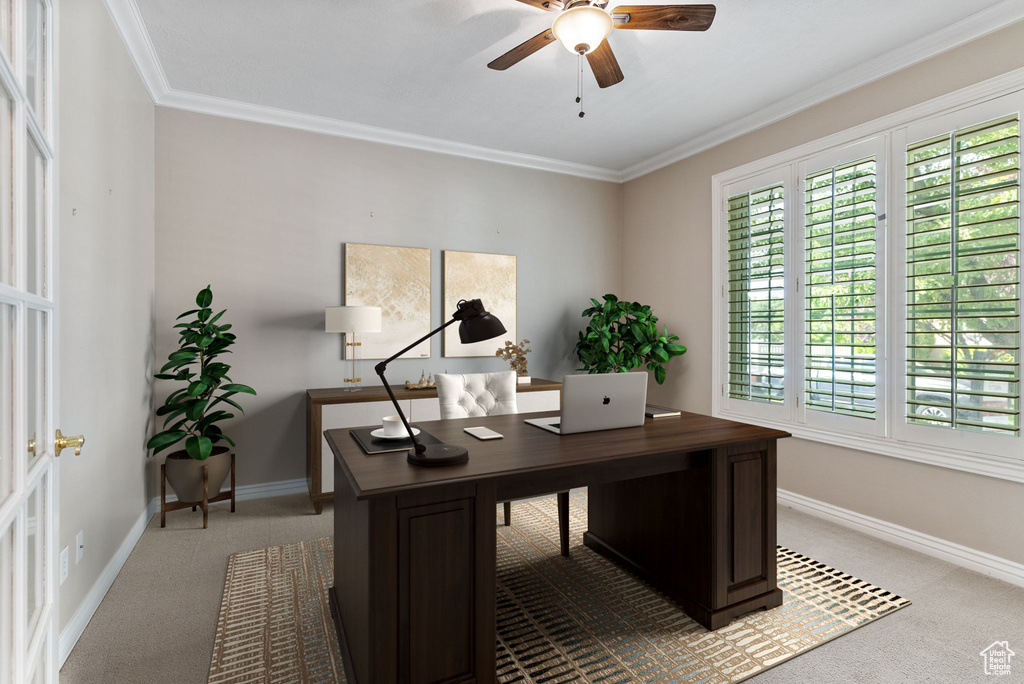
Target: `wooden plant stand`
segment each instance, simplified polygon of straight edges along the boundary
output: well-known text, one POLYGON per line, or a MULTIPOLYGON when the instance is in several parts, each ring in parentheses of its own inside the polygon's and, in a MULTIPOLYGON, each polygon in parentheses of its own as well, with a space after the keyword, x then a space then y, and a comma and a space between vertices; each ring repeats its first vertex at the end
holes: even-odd
POLYGON ((219 493, 211 499, 209 495, 208 486, 209 465, 202 465, 203 479, 203 500, 195 502, 185 502, 181 501, 171 502, 166 502, 166 466, 161 463, 161 528, 166 527, 166 512, 192 507, 193 512, 202 507, 203 515, 203 528, 208 529, 208 521, 209 505, 217 502, 231 500, 231 513, 236 511, 235 494, 236 490, 235 475, 235 454, 231 452, 230 481, 230 490, 219 493))

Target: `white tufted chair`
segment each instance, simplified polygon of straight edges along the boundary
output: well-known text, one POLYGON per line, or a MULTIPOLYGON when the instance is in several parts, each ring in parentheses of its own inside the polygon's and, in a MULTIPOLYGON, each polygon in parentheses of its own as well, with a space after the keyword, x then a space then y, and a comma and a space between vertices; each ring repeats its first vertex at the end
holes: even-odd
POLYGON ((514 370, 503 372, 468 374, 435 374, 435 380, 442 419, 449 419, 517 413, 516 396, 517 382, 514 370))
MULTIPOLYGON (((516 399, 517 381, 515 371, 490 373, 466 374, 434 374, 442 419, 453 419, 518 413, 516 399)), ((568 541, 569 501, 568 492, 558 492, 558 513, 562 556, 569 556, 568 541)), ((511 525, 511 501, 504 501, 504 522, 506 526, 511 525)))

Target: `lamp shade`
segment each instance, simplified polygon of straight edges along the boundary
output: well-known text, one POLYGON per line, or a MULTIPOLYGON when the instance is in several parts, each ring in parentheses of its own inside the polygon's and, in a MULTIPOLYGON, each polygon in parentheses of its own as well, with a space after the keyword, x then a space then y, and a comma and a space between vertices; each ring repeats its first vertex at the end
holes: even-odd
POLYGON ((499 319, 485 310, 479 298, 465 302, 460 303, 457 318, 461 318, 459 329, 461 343, 466 344, 480 342, 496 337, 505 333, 506 329, 499 319))
POLYGON ((552 24, 552 31, 555 36, 570 52, 582 54, 586 54, 598 48, 611 32, 614 25, 614 21, 609 13, 598 7, 587 5, 565 10, 558 15, 552 24))
POLYGON ((381 331, 381 308, 364 306, 342 306, 325 308, 325 332, 334 333, 365 333, 381 331))

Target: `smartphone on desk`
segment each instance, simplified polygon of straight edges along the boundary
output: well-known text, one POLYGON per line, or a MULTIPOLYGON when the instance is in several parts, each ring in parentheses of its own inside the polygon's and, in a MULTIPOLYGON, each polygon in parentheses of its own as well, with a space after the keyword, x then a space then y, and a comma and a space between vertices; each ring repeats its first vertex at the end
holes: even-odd
POLYGON ((503 438, 503 435, 485 427, 466 427, 463 431, 481 440, 490 440, 503 438))

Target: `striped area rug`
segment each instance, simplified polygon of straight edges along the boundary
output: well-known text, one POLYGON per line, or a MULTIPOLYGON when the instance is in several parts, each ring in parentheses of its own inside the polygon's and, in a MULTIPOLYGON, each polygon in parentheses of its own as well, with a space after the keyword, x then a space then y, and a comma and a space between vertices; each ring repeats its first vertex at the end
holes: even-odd
MULTIPOLYGON (((739 682, 907 605, 910 601, 783 547, 778 548, 779 585, 784 591, 784 604, 776 610, 753 612, 712 633, 690 620, 672 600, 580 544, 586 525, 586 493, 573 493, 571 505, 572 557, 559 556, 555 497, 513 503, 513 526, 498 526, 497 557, 498 681, 504 683, 703 683, 739 682)), ((232 555, 229 565, 209 677, 210 684, 231 684, 251 682, 325 684, 347 681, 327 601, 327 589, 332 583, 332 539, 326 538, 232 555)))

